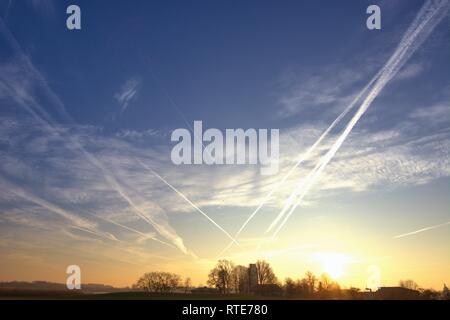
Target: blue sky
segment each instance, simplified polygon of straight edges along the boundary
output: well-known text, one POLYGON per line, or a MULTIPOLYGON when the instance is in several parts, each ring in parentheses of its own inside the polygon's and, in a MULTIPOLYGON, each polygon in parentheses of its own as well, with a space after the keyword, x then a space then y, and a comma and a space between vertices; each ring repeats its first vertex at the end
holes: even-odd
MULTIPOLYGON (((63 245, 74 242, 79 262, 97 270, 91 263, 92 258, 103 267, 110 260, 118 264, 137 263, 129 278, 138 275, 145 264, 181 272, 176 265, 189 264, 188 270, 204 270, 230 240, 182 198, 139 164, 144 161, 233 235, 272 187, 386 63, 425 1, 160 1, 24 1, 0 0, 0 158, 0 204, 1 254, 6 268, 1 280, 44 278, 71 260, 63 245), (188 128, 198 119, 208 128, 280 128, 280 175, 265 177, 253 166, 174 166, 170 160, 170 133, 177 128, 188 128), (65 8, 74 2, 82 8, 82 31, 70 31, 65 28, 65 8), (366 7, 376 2, 382 9, 382 30, 369 31, 366 27, 366 7), (53 261, 31 274, 28 267, 40 260, 53 261), (97 257, 91 250, 105 252, 105 257, 97 257), (41 243, 42 252, 33 246, 41 243)), ((429 278, 420 273, 428 267, 420 253, 433 248, 439 276, 449 271, 449 225, 449 201, 450 99, 449 20, 447 15, 376 98, 279 236, 278 242, 267 244, 267 251, 255 252, 255 241, 265 238, 264 231, 299 181, 314 167, 314 161, 332 144, 346 123, 340 124, 306 164, 300 167, 261 211, 242 236, 244 254, 235 247, 227 255, 243 263, 258 255, 272 257, 281 274, 289 274, 282 252, 292 247, 323 251, 340 251, 354 257, 354 265, 365 266, 388 257, 399 270, 408 260, 419 267, 406 274, 432 287, 450 279, 429 278), (394 241, 392 237, 437 225, 434 229, 394 241), (406 243, 420 247, 407 257, 399 257, 406 243), (343 225, 356 237, 347 242, 343 225), (327 233, 310 233, 318 226, 327 233)), ((95 272, 92 280, 126 284, 95 272)), ((297 262, 304 268, 314 268, 303 255, 297 262)), ((387 283, 403 274, 387 271, 387 283)), ((363 275, 355 281, 363 286, 363 275)))

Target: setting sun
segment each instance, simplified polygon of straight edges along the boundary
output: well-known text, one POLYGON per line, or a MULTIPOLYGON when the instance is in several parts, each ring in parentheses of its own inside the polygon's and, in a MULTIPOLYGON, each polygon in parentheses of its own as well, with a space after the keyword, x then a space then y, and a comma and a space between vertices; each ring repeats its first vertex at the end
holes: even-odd
POLYGON ((342 254, 330 252, 321 252, 314 255, 316 260, 320 263, 322 271, 330 276, 334 279, 340 278, 344 275, 346 266, 348 262, 348 257, 342 254))

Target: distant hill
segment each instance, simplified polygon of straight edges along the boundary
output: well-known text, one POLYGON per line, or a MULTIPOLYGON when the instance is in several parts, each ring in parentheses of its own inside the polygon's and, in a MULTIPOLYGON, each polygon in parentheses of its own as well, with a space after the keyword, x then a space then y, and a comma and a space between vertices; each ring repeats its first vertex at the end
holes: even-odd
MULTIPOLYGON (((13 281, 9 282, 0 282, 0 289, 4 290, 7 289, 33 290, 41 290, 68 291, 66 284, 43 281, 23 282, 25 281, 13 281)), ((93 284, 90 283, 86 284, 81 284, 81 292, 91 293, 112 292, 129 291, 131 288, 116 288, 112 286, 108 285, 98 284, 93 284)))

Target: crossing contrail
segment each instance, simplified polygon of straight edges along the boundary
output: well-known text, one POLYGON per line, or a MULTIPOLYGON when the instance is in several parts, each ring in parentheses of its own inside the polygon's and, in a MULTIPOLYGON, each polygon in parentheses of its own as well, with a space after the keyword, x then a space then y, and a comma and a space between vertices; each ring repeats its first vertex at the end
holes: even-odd
MULTIPOLYGON (((171 227, 157 222, 148 214, 139 208, 137 204, 130 198, 114 176, 94 155, 87 151, 81 143, 76 138, 69 136, 65 136, 55 128, 54 122, 47 112, 41 106, 31 95, 27 95, 22 88, 16 88, 5 79, 5 86, 9 88, 15 94, 13 98, 19 104, 50 132, 60 137, 82 153, 88 160, 93 165, 100 170, 109 186, 133 209, 134 213, 154 228, 160 235, 169 240, 179 249, 186 254, 191 254, 184 245, 183 241, 171 227)), ((44 78, 40 73, 33 65, 29 59, 24 53, 17 41, 8 29, 0 17, 0 31, 6 38, 14 50, 18 55, 26 70, 31 76, 33 80, 37 80, 44 89, 53 106, 56 106, 58 114, 70 123, 74 123, 72 119, 65 109, 64 104, 48 85, 44 78)))
POLYGON ((272 223, 269 229, 271 229, 285 216, 283 220, 273 234, 273 239, 285 224, 293 212, 303 199, 317 179, 342 145, 354 127, 386 85, 393 79, 398 72, 414 53, 423 43, 428 37, 436 26, 446 15, 449 8, 449 0, 434 1, 428 0, 420 11, 411 25, 408 29, 394 53, 382 69, 382 71, 377 80, 357 111, 337 140, 307 177, 294 191, 289 198, 281 212, 272 223), (291 207, 287 215, 286 212, 288 207, 291 207), (296 198, 295 204, 292 202, 296 198))
MULTIPOLYGON (((264 198, 257 208, 253 211, 234 236, 237 239, 249 223, 256 215, 259 211, 272 196, 305 160, 309 158, 310 156, 320 144, 336 126, 355 106, 362 97, 381 75, 384 72, 382 68, 361 91, 354 99, 351 103, 333 122, 322 134, 314 144, 301 156, 297 162, 288 172, 264 198)), ((293 194, 287 201, 287 203, 281 212, 268 228, 266 232, 270 232, 284 215, 294 200, 293 194)), ((416 29, 419 26, 420 20, 416 18, 408 29, 404 36, 404 39, 411 36, 411 35, 416 29)), ((419 16, 425 13, 433 6, 432 1, 428 1, 422 8, 418 15, 419 16)), ((222 251, 220 255, 226 252, 234 244, 231 241, 222 251)))
POLYGON ((224 229, 211 218, 202 210, 192 202, 181 192, 172 185, 157 173, 145 164, 142 162, 138 160, 142 167, 149 171, 169 187, 174 191, 187 202, 195 209, 200 213, 215 226, 221 231, 236 244, 239 246, 239 243, 224 229))
MULTIPOLYGON (((331 124, 321 135, 314 143, 314 144, 309 147, 307 151, 300 156, 298 160, 281 180, 276 183, 275 187, 270 190, 268 194, 264 197, 262 202, 258 206, 250 215, 247 219, 243 224, 233 238, 237 239, 247 226, 250 221, 254 218, 259 211, 271 198, 274 193, 278 191, 283 184, 294 172, 303 162, 307 160, 310 156, 327 136, 355 106, 360 99, 363 95, 370 87, 374 83, 378 76, 382 72, 379 72, 353 100, 345 109, 331 124)), ((231 241, 222 251, 219 256, 223 255, 233 244, 231 241)))
POLYGON ((446 222, 441 224, 428 227, 424 228, 411 232, 403 234, 398 235, 393 237, 395 239, 403 238, 406 237, 417 234, 427 231, 450 225, 450 221, 446 222))

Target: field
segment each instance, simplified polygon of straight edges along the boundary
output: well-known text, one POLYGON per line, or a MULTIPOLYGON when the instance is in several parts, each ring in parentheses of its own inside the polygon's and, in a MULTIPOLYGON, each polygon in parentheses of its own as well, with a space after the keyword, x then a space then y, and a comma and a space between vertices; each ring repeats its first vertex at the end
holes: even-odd
POLYGON ((140 292, 136 292, 132 291, 128 292, 100 293, 86 293, 62 291, 42 290, 0 290, 0 300, 255 300, 274 299, 272 296, 271 298, 251 295, 244 295, 230 294, 226 295, 222 294, 194 294, 172 293, 164 294, 140 292))

